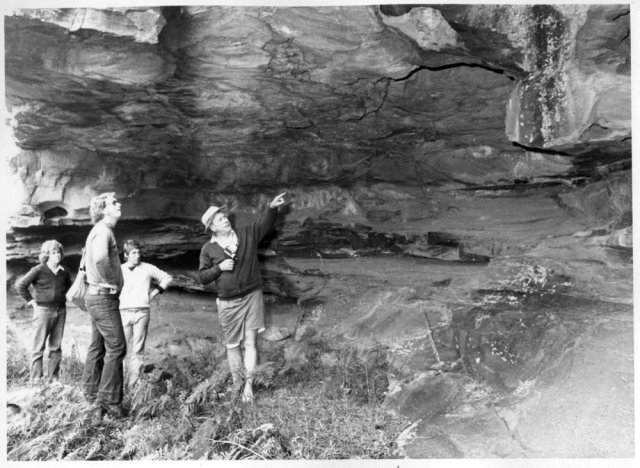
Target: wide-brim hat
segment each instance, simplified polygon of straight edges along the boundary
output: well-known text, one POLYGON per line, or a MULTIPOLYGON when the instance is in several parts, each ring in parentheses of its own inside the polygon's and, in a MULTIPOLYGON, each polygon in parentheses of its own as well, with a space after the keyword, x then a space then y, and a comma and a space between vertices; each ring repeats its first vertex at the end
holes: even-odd
POLYGON ((201 217, 201 220, 205 228, 205 232, 208 229, 211 224, 216 213, 221 210, 221 207, 215 206, 210 206, 201 217))

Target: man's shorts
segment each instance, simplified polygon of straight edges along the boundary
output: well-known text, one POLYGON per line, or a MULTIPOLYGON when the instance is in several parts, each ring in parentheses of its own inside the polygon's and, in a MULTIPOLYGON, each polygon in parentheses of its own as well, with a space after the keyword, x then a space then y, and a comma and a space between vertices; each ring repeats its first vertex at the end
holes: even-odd
POLYGON ((265 331, 264 306, 263 293, 261 287, 241 297, 228 299, 217 298, 218 314, 219 320, 225 336, 227 349, 238 347, 245 336, 245 330, 257 330, 258 333, 265 331))

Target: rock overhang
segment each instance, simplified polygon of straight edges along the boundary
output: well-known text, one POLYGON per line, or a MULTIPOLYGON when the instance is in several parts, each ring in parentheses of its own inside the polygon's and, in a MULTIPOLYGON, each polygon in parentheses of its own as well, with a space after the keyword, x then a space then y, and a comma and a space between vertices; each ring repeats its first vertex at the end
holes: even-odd
MULTIPOLYGON (((240 207, 255 207, 270 192, 280 189, 312 194, 297 209, 315 207, 307 216, 331 216, 332 210, 347 211, 319 193, 337 191, 349 198, 363 185, 392 184, 398 193, 533 183, 562 179, 569 184, 630 167, 629 13, 625 5, 459 5, 371 6, 344 7, 191 7, 16 10, 5 16, 6 96, 14 138, 21 151, 9 161, 20 190, 21 212, 12 218, 12 226, 87 224, 87 200, 99 191, 114 191, 125 200, 125 217, 131 220, 173 218, 195 221, 214 197, 230 198, 240 207)), ((372 194, 352 200, 369 225, 386 218, 405 220, 415 214, 390 215, 361 207, 372 203, 372 194)), ((375 191, 382 205, 394 201, 375 191)))

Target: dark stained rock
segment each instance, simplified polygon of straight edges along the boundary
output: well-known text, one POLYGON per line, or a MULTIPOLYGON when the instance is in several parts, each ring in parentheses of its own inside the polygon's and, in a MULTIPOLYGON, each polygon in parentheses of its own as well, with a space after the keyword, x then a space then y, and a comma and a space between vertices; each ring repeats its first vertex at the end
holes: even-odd
MULTIPOLYGON (((90 225, 88 202, 97 193, 113 190, 123 203, 123 218, 115 229, 119 243, 133 237, 145 242, 147 259, 174 274, 177 298, 200 295, 201 305, 190 313, 215 324, 212 288, 197 283, 198 250, 207 239, 198 218, 210 204, 227 205, 237 217, 259 214, 276 194, 286 191, 294 195, 261 247, 265 291, 303 304, 314 299, 327 301, 298 332, 354 339, 362 347, 384 346, 390 372, 410 383, 388 393, 387 406, 417 419, 417 442, 404 446, 410 457, 519 457, 536 455, 548 445, 556 456, 598 456, 574 441, 563 428, 577 427, 594 440, 602 434, 588 427, 595 418, 583 417, 576 426, 553 416, 554 404, 535 399, 534 386, 549 400, 566 404, 573 388, 550 385, 566 370, 586 385, 594 380, 571 366, 571 344, 593 357, 585 343, 599 343, 597 334, 630 337, 616 321, 627 316, 632 297, 632 206, 630 92, 630 7, 626 5, 462 5, 449 4, 286 8, 205 6, 111 9, 16 9, 5 16, 6 104, 15 148, 7 148, 11 197, 7 200, 7 287, 36 260, 41 242, 54 237, 65 245, 65 264, 74 271, 90 225), (303 258, 343 259, 351 270, 336 275, 291 266, 303 258), (548 421, 566 438, 566 451, 535 428, 548 421), (377 256, 385 271, 366 272, 368 256, 377 256), (585 316, 583 309, 601 311, 612 323, 585 316)), ((194 387, 203 381, 180 356, 189 344, 178 340, 153 350, 160 357, 147 382, 160 394, 168 378, 194 387)), ((234 433, 238 444, 280 454, 277 431, 267 428, 234 433)), ((221 421, 209 421, 193 438, 192 447, 203 459, 211 455, 210 440, 221 437, 221 421)), ((284 354, 287 368, 299 369, 309 362, 308 339, 288 340, 284 354)), ((189 314, 170 314, 173 335, 211 333, 186 327, 189 314)), ((628 424, 620 405, 612 414, 624 419, 618 445, 607 454, 626 455, 628 424)), ((629 366, 621 365, 616 401, 629 402, 629 366)), ((214 342, 215 356, 199 366, 209 375, 215 362, 224 362, 224 343, 214 342)), ((244 458, 249 452, 234 449, 233 457, 244 458)), ((298 329, 287 325, 282 337, 298 329)))
POLYGON ((631 137, 629 124, 631 116, 630 102, 619 94, 619 89, 625 89, 630 81, 628 66, 630 59, 627 48, 612 44, 628 42, 629 20, 624 8, 613 8, 608 17, 602 15, 602 8, 576 10, 576 6, 556 9, 549 6, 537 5, 532 7, 529 34, 533 55, 531 59, 535 65, 535 71, 517 85, 509 102, 507 114, 507 133, 511 139, 525 146, 562 149, 571 147, 582 141, 605 140, 622 142, 631 137), (606 42, 597 36, 607 30, 615 31, 616 38, 606 42), (609 60, 600 58, 607 55, 609 60))
POLYGON ((404 387, 402 392, 387 397, 386 404, 389 408, 411 417, 415 420, 422 418, 433 419, 438 416, 455 410, 455 406, 464 399, 465 387, 473 382, 469 377, 453 374, 444 374, 435 378, 426 374, 417 377, 404 387))
POLYGON ((312 337, 316 335, 317 331, 314 327, 308 324, 303 324, 298 327, 295 333, 295 340, 298 341, 307 340, 312 337))
POLYGON ((575 191, 560 195, 560 200, 563 206, 571 213, 579 213, 586 216, 590 226, 599 227, 610 225, 615 228, 631 226, 632 222, 632 214, 631 210, 632 204, 632 187, 629 172, 622 172, 587 185, 575 191))
POLYGON ((364 226, 373 223, 407 224, 411 215, 406 208, 377 206, 390 202, 385 193, 376 194, 365 207, 352 203, 359 188, 386 182, 394 190, 525 184, 572 176, 579 160, 592 167, 630 158, 629 87, 628 7, 609 5, 546 6, 486 5, 441 5, 400 8, 367 6, 298 8, 183 7, 112 9, 33 9, 12 11, 5 19, 6 90, 13 136, 20 151, 10 159, 16 196, 9 210, 12 227, 87 224, 89 197, 102 191, 115 191, 124 202, 124 219, 145 221, 171 218, 180 223, 195 222, 214 197, 230 197, 249 207, 283 189, 309 195, 293 206, 301 233, 287 245, 291 252, 313 250, 322 255, 343 255, 389 248, 393 229, 349 232, 347 217, 364 226), (335 206, 326 191, 338 196, 342 227, 320 223, 335 206), (323 248, 301 240, 319 235, 334 240, 323 248), (540 150, 558 147, 578 160, 540 150), (528 149, 513 147, 512 140, 528 149))
POLYGON ((477 262, 488 262, 492 256, 489 250, 492 246, 487 245, 483 246, 481 241, 477 241, 463 242, 459 236, 450 233, 432 232, 428 233, 426 239, 421 239, 404 250, 404 253, 411 255, 448 261, 477 262), (479 249, 483 254, 476 253, 479 249))

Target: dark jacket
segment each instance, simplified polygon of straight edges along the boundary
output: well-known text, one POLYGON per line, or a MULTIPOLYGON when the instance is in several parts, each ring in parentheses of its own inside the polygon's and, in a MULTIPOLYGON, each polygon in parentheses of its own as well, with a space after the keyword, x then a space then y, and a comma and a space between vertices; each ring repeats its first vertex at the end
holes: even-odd
POLYGON ((235 268, 231 271, 221 271, 218 265, 228 257, 218 243, 209 241, 201 249, 199 264, 198 279, 203 285, 215 281, 215 285, 220 298, 230 298, 242 296, 262 286, 262 279, 258 259, 258 244, 267 233, 276 219, 277 209, 270 209, 259 219, 253 219, 249 223, 236 225, 232 222, 232 227, 238 238, 238 247, 236 255, 235 268))
POLYGON ((28 288, 33 285, 35 292, 35 299, 37 304, 41 306, 64 306, 66 302, 66 293, 71 285, 71 279, 69 271, 61 265, 62 269, 55 275, 46 264, 41 264, 34 267, 23 277, 16 282, 16 288, 20 296, 27 302, 31 301, 33 298, 28 288))

